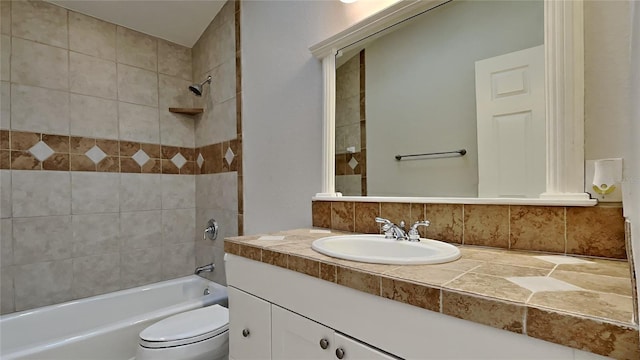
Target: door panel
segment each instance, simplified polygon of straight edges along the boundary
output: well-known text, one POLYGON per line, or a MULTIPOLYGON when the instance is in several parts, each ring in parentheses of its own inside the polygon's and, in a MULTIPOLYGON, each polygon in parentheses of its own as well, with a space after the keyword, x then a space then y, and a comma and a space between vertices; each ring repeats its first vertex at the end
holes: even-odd
POLYGON ((306 318, 272 304, 272 353, 273 359, 332 359, 333 330, 306 318), (327 340, 327 348, 323 350, 320 344, 321 339, 327 340))
POLYGON ((271 304, 261 299, 232 287, 228 287, 229 307, 229 346, 230 357, 237 359, 271 359, 271 304))

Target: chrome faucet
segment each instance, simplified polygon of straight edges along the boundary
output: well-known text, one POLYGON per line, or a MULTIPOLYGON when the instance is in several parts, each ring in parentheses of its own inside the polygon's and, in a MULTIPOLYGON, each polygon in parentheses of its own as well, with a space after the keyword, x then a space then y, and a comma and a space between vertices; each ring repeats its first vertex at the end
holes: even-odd
POLYGON ((412 225, 409 231, 405 231, 405 222, 402 220, 398 226, 389 220, 379 217, 375 217, 375 222, 383 224, 382 229, 385 234, 385 238, 390 239, 402 240, 415 241, 420 241, 420 235, 418 229, 419 226, 429 226, 430 222, 427 220, 422 221, 418 221, 412 225))
POLYGON ((215 267, 215 266, 213 263, 205 265, 201 266, 200 266, 196 268, 194 273, 195 275, 199 275, 202 272, 210 272, 214 271, 215 267))

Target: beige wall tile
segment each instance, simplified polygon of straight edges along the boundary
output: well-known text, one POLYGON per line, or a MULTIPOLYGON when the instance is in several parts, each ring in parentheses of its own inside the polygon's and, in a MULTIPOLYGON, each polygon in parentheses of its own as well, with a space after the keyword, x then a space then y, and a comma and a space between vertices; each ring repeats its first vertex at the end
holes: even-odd
POLYGON ((188 108, 193 107, 193 95, 187 89, 191 81, 160 74, 159 79, 160 126, 161 144, 184 147, 195 147, 195 123, 193 117, 168 112, 168 107, 184 107, 188 108))
POLYGON ((69 134, 69 94, 65 91, 52 90, 36 87, 12 84, 11 95, 11 123, 12 129, 17 130, 57 134, 69 134))
POLYGON ((74 298, 81 298, 98 295, 115 291, 120 289, 120 255, 118 252, 109 254, 81 257, 73 259, 73 275, 72 290, 74 298))
POLYGON ((72 214, 104 213, 115 212, 119 212, 119 186, 120 174, 114 173, 71 172, 71 187, 72 209, 72 214))
POLYGON ((399 225, 401 221, 408 223, 411 218, 411 205, 408 203, 388 203, 384 202, 380 204, 380 216, 393 222, 394 224, 399 225))
POLYGON ((12 35, 46 44, 64 48, 68 48, 67 14, 67 10, 61 7, 42 1, 14 1, 11 6, 12 16, 12 35))
POLYGON ((108 254, 120 251, 120 220, 118 212, 108 214, 99 214, 73 215, 71 222, 73 237, 73 245, 72 256, 77 257, 108 254))
POLYGON ((120 176, 120 211, 156 210, 161 208, 162 191, 161 190, 161 175, 153 174, 130 174, 122 173, 120 176))
POLYGON ((624 223, 624 219, 621 207, 612 207, 598 206, 585 208, 573 207, 567 207, 567 222, 566 226, 567 236, 567 253, 625 259, 626 257, 624 223))
POLYGON ((14 279, 16 311, 20 311, 37 307, 64 302, 72 299, 72 289, 73 267, 71 259, 56 261, 46 262, 17 266, 14 269, 14 279))
POLYGON ((170 279, 193 274, 195 267, 195 245, 192 241, 191 243, 185 243, 173 245, 163 246, 162 273, 164 279, 170 279))
POLYGON ((581 319, 574 316, 560 314, 530 307, 527 311, 527 317, 526 332, 528 336, 579 349, 589 351, 594 353, 619 359, 640 359, 640 351, 638 329, 623 329, 618 326, 604 323, 586 318, 581 319))
POLYGON ((427 227, 426 233, 428 238, 450 242, 458 243, 462 243, 463 231, 463 209, 462 205, 446 204, 426 204, 426 216, 430 223, 431 226, 427 227))
MULTIPOLYGON (((236 96, 236 68, 235 57, 230 59, 213 69, 210 74, 212 76, 211 89, 211 95, 215 103, 220 103, 236 96)), ((206 75, 202 76, 202 80, 206 79, 206 75)), ((202 81, 197 79, 193 81, 202 81)))
POLYGON ((559 252, 563 253, 565 250, 565 207, 514 206, 510 206, 510 245, 512 249, 533 250, 559 252))
POLYGON ((119 26, 117 28, 117 59, 118 63, 126 64, 154 71, 157 71, 157 62, 158 58, 157 45, 157 39, 148 35, 126 28, 119 26))
POLYGON ((496 247, 509 248, 509 206, 479 205, 464 205, 464 245, 476 245, 496 247))
POLYGON ((0 266, 5 267, 13 265, 13 248, 12 225, 12 219, 9 218, 5 219, 0 219, 0 266))
MULTIPOLYGON (((3 266, 0 271, 0 314, 7 314, 15 311, 14 296, 14 288, 13 273, 14 271, 12 266, 3 266)), ((3 4, 6 1, 2 1, 3 4)))
POLYGON ((114 61, 116 60, 116 25, 88 16, 75 12, 69 11, 69 46, 70 50, 114 61))
POLYGON ((161 247, 162 243, 162 228, 158 222, 161 218, 161 213, 158 209, 151 211, 144 211, 121 213, 120 216, 122 247, 122 251, 128 251, 136 249, 145 249, 161 247))
POLYGON ((16 265, 28 264, 32 264, 37 262, 66 259, 71 257, 72 242, 71 223, 71 216, 49 216, 47 217, 19 218, 13 218, 14 261, 16 265))
MULTIPOLYGON (((10 81, 11 69, 10 65, 11 53, 11 36, 2 34, 0 37, 0 48, 1 52, 0 56, 0 80, 6 81, 10 81)), ((6 1, 2 1, 3 4, 6 1)))
POLYGON ((466 320, 518 333, 523 333, 524 327, 524 323, 525 307, 507 303, 489 300, 448 291, 443 291, 442 296, 442 313, 466 320))
POLYGON ((10 83, 6 81, 1 81, 0 84, 1 91, 0 104, 0 129, 11 129, 11 124, 10 120, 11 118, 11 106, 10 83))
POLYGON ((12 218, 12 191, 11 170, 0 170, 0 218, 12 218))
POLYGON ((80 94, 112 99, 116 99, 118 94, 117 90, 116 62, 104 60, 91 56, 89 56, 74 52, 70 52, 70 91, 80 94))
POLYGON ((162 279, 162 246, 155 247, 141 250, 123 252, 121 255, 121 284, 122 288, 129 288, 159 281, 162 279))
POLYGON ((192 49, 160 39, 158 39, 158 72, 164 74, 171 76, 178 77, 184 80, 191 81, 198 81, 192 79, 192 49))
POLYGON ((195 238, 196 208, 192 208, 190 209, 178 209, 162 210, 162 236, 163 244, 168 245, 172 245, 182 243, 193 243, 195 238))
POLYGON ((159 125, 158 108, 121 102, 118 103, 119 111, 119 134, 121 140, 138 141, 148 143, 159 143, 159 125))
POLYGON ((162 175, 161 179, 162 197, 162 208, 167 209, 190 208, 194 207, 195 201, 195 178, 190 176, 170 175, 162 175))
POLYGON ((10 35, 11 31, 11 1, 0 1, 0 22, 1 34, 5 34, 10 35))
POLYGON ((68 172, 46 171, 37 171, 39 172, 14 170, 12 173, 12 209, 14 218, 19 217, 47 216, 54 215, 69 215, 71 208, 71 190, 70 175, 68 172), (47 186, 42 186, 42 184, 47 184, 47 186))
POLYGON ((230 59, 235 59, 235 25, 233 21, 227 21, 214 30, 212 51, 210 55, 209 62, 207 69, 212 69, 230 59))
POLYGON ((196 119, 195 128, 196 133, 195 138, 196 146, 203 146, 218 143, 237 138, 236 109, 236 99, 232 98, 222 103, 213 103, 209 96, 206 100, 205 110, 201 117, 196 119))
POLYGON ((74 94, 70 94, 69 113, 70 130, 69 131, 71 135, 93 137, 107 139, 118 139, 118 102, 113 100, 109 100, 96 97, 74 94))
POLYGON ((12 39, 11 64, 11 78, 12 82, 25 85, 39 86, 53 89, 68 90, 68 51, 63 49, 58 48, 13 37, 12 39))
POLYGON ((125 65, 117 64, 118 78, 118 99, 124 101, 137 104, 158 107, 158 80, 157 73, 125 65))

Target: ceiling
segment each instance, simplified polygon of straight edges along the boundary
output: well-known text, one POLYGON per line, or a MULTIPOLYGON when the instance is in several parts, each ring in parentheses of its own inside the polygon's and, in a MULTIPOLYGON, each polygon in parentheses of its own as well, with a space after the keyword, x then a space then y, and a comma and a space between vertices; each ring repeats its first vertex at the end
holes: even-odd
POLYGON ((157 37, 191 48, 196 42, 214 17, 220 10, 226 1, 216 0, 46 0, 49 2, 77 12, 85 14, 157 37))

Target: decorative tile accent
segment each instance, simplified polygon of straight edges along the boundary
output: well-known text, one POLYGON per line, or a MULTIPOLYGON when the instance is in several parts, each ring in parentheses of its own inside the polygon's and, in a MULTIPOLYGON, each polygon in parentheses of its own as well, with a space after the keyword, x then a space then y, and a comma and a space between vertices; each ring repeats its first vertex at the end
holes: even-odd
POLYGON ((196 161, 198 165, 199 169, 200 167, 201 169, 204 162, 204 159, 201 153, 199 153, 196 161))
POLYGON ((43 161, 50 157, 50 156, 54 154, 54 151, 42 141, 40 141, 37 143, 32 147, 28 150, 34 157, 40 161, 43 161))
POLYGON ((142 167, 144 165, 150 160, 150 157, 141 149, 140 148, 132 157, 132 158, 138 165, 142 167))
POLYGON ((233 160, 235 155, 231 149, 232 148, 228 148, 225 154, 224 158, 228 165, 232 165, 231 164, 233 160))
POLYGON ((100 162, 107 156, 98 146, 94 146, 88 151, 85 154, 94 164, 98 164, 100 162))
POLYGON ((599 205, 600 206, 581 208, 567 208, 566 219, 567 253, 588 255, 622 259, 626 258, 625 244, 624 239, 624 219, 622 213, 622 207, 611 207, 599 205))
POLYGON ((507 280, 532 292, 563 291, 578 291, 583 290, 578 287, 557 279, 543 276, 532 276, 528 277, 506 277, 507 280))
POLYGON ((356 169, 354 168, 358 165, 358 161, 354 158, 356 157, 352 157, 350 161, 349 160, 348 164, 351 169, 356 169))
POLYGON ((581 259, 568 256, 553 255, 550 255, 546 256, 535 256, 535 259, 536 258, 556 264, 594 264, 592 263, 594 262, 581 259))
POLYGON ((510 248, 514 249, 547 251, 565 253, 565 207, 521 206, 510 206, 510 248))
POLYGON ((180 153, 177 154, 171 158, 171 162, 179 169, 180 169, 184 166, 187 161, 184 156, 180 153))

